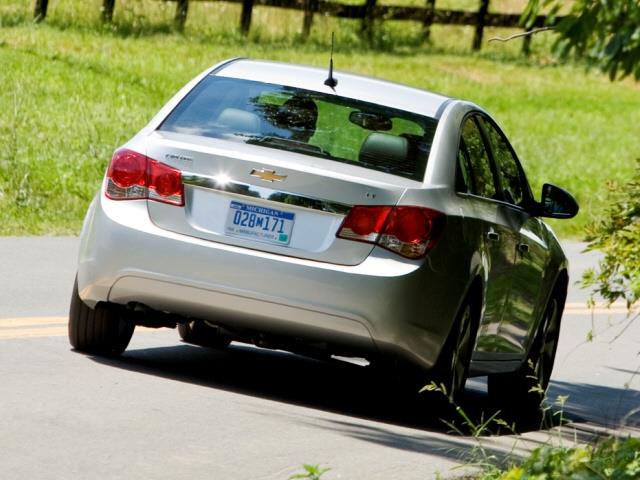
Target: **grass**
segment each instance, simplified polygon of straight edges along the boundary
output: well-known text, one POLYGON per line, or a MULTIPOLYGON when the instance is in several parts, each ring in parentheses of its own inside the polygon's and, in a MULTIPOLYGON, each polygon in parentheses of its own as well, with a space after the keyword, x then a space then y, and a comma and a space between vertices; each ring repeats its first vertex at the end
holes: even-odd
MULTIPOLYGON (((603 211, 607 182, 629 177, 640 151, 640 137, 636 132, 640 119, 640 85, 628 81, 612 84, 603 75, 586 72, 581 65, 559 66, 546 54, 551 37, 544 33, 533 42, 534 54, 529 60, 519 56, 519 42, 485 44, 481 54, 469 53, 473 28, 433 26, 432 43, 424 45, 419 23, 389 22, 378 26, 372 45, 360 39, 358 22, 320 17, 315 20, 311 37, 306 43, 300 42, 301 13, 257 6, 249 38, 238 35, 239 4, 192 2, 185 34, 174 33, 171 26, 175 5, 151 0, 118 0, 113 26, 102 27, 98 22, 101 0, 51 2, 46 22, 37 26, 31 23, 32 0, 9 0, 0 5, 0 152, 0 234, 74 234, 79 231, 84 212, 97 188, 113 149, 131 137, 189 79, 212 64, 229 57, 240 56, 297 62, 325 67, 328 57, 329 32, 335 29, 337 40, 335 63, 339 69, 385 78, 477 102, 494 115, 512 140, 536 193, 546 180, 565 187, 577 195, 583 209, 575 220, 553 223, 563 237, 581 237, 585 224, 603 211)), ((441 1, 440 7, 470 8, 475 2, 441 1)), ((518 1, 504 2, 505 9, 514 9, 518 1)), ((497 30, 489 29, 486 38, 496 35, 497 30)))

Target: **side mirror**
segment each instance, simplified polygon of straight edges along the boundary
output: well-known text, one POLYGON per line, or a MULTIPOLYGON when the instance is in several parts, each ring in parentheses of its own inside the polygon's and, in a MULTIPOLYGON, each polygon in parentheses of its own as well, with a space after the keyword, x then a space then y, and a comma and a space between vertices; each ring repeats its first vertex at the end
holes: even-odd
POLYGON ((542 190, 542 195, 539 214, 541 216, 559 219, 568 219, 573 217, 579 212, 579 207, 576 201, 572 195, 563 189, 551 184, 544 184, 542 190))

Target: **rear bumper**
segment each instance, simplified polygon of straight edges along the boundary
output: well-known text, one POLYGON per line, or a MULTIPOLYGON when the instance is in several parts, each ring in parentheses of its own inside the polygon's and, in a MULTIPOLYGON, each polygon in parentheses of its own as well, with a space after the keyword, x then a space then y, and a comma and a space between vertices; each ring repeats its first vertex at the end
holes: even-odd
POLYGON ((435 362, 448 332, 464 287, 450 275, 438 273, 431 262, 422 263, 405 260, 385 250, 377 249, 360 265, 343 266, 282 256, 216 243, 162 230, 150 222, 145 201, 114 202, 99 195, 91 205, 84 224, 79 258, 78 281, 80 296, 90 307, 101 301, 120 303, 140 302, 153 309, 210 320, 233 328, 246 328, 273 334, 315 339, 379 353, 393 352, 427 369, 435 362))

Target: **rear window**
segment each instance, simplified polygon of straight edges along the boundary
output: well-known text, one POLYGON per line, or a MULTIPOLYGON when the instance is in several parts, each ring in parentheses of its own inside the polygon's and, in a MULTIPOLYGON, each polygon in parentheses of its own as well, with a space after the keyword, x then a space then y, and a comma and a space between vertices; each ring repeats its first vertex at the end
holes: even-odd
POLYGON ((194 88, 162 123, 160 130, 224 139, 311 155, 422 181, 427 160, 437 123, 435 119, 396 109, 343 97, 278 85, 252 81, 212 76, 208 76, 194 88))

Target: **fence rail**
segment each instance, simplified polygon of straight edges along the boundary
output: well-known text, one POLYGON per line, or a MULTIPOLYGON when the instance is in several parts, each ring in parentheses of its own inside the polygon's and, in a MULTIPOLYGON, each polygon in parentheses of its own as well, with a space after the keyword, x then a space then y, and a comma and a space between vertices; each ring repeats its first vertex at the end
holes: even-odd
MULTIPOLYGON (((467 11, 436 9, 436 0, 426 0, 425 7, 378 5, 376 0, 365 0, 361 5, 350 5, 327 0, 191 0, 191 2, 211 2, 220 1, 243 4, 240 19, 240 29, 246 35, 250 29, 253 9, 256 5, 304 11, 302 34, 305 39, 310 33, 315 14, 340 18, 357 19, 361 20, 363 33, 370 36, 373 31, 373 24, 376 19, 383 20, 418 21, 424 25, 424 35, 428 38, 431 24, 475 26, 472 48, 480 51, 485 27, 499 27, 520 28, 520 14, 488 12, 490 0, 479 0, 478 11, 467 11)), ((190 0, 157 0, 165 2, 176 2, 176 13, 174 19, 176 29, 183 30, 187 17, 190 0)), ((112 22, 116 0, 103 0, 100 13, 104 22, 112 22)), ((34 21, 42 21, 47 16, 48 0, 35 0, 34 21)), ((546 16, 538 16, 533 27, 545 25, 546 16)), ((530 37, 526 37, 523 46, 523 51, 528 52, 530 45, 530 37)))

